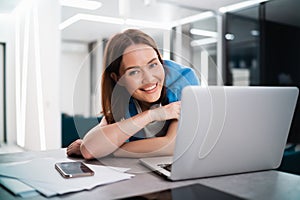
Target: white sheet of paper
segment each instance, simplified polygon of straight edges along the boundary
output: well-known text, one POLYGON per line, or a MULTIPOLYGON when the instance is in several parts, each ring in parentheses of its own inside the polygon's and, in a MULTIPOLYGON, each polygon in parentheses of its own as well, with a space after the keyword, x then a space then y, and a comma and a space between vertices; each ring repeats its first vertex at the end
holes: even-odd
POLYGON ((1 184, 8 189, 14 194, 18 196, 25 197, 27 198, 39 195, 39 193, 33 188, 25 184, 19 180, 17 179, 5 177, 0 177, 0 184, 1 184))
POLYGON ((6 164, 0 164, 0 176, 4 176, 11 177, 18 179, 34 188, 47 197, 52 196, 57 194, 61 194, 83 190, 88 190, 100 185, 111 183, 123 180, 129 179, 135 175, 124 173, 123 172, 129 169, 123 168, 119 168, 106 166, 94 165, 87 165, 95 172, 95 176, 66 179, 61 176, 55 168, 54 166, 56 162, 72 161, 67 159, 61 160, 57 160, 53 158, 39 158, 26 162, 6 164))

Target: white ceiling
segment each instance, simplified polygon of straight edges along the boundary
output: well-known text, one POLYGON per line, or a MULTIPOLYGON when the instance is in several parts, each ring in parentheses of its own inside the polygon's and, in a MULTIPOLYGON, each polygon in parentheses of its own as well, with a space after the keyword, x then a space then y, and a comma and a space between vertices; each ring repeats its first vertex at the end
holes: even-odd
MULTIPOLYGON (((168 24, 174 21, 194 15, 195 15, 208 10, 216 10, 221 7, 235 3, 241 2, 244 0, 209 0, 211 1, 203 0, 184 0, 186 1, 178 0, 121 0, 126 2, 127 7, 125 9, 126 13, 125 16, 120 16, 119 5, 119 0, 98 0, 103 4, 102 7, 94 11, 89 11, 81 9, 77 9, 68 7, 62 7, 62 22, 78 13, 87 13, 97 15, 119 18, 126 17, 124 18, 136 19, 154 22, 159 24, 166 23, 168 24)), ((68 40, 88 42, 102 38, 107 38, 113 34, 129 27, 124 25, 116 25, 99 22, 95 22, 84 20, 80 20, 62 30, 62 36, 63 40, 68 40)))
MULTIPOLYGON (((208 10, 217 11, 219 8, 237 3, 243 2, 245 0, 122 0, 127 6, 123 7, 125 13, 120 17, 119 0, 96 0, 102 3, 102 7, 93 11, 62 6, 61 11, 61 22, 63 22, 69 18, 79 13, 90 14, 98 16, 104 16, 118 18, 125 18, 136 19, 154 22, 154 23, 159 24, 170 23, 174 21, 204 12, 208 10)), ((61 30, 63 40, 83 42, 91 42, 103 38, 107 38, 113 34, 129 27, 128 26, 111 24, 100 22, 96 22, 85 20, 80 20, 61 30)), ((283 1, 292 2, 292 6, 287 4, 283 7, 276 4, 274 0, 271 6, 268 6, 267 18, 276 20, 276 21, 284 23, 288 21, 290 25, 300 26, 300 0, 276 0, 281 6, 283 1)), ((0 13, 5 13, 10 12, 23 0, 0 0, 0 13)))
MULTIPOLYGON (((184 18, 204 12, 208 10, 215 11, 217 12, 219 8, 243 2, 246 0, 120 0, 126 3, 127 7, 125 16, 120 16, 119 5, 119 0, 96 0, 101 2, 103 6, 97 10, 93 11, 89 11, 80 9, 76 9, 68 7, 62 7, 62 22, 68 18, 78 13, 87 13, 96 15, 113 17, 118 18, 123 18, 121 17, 150 21, 161 24, 164 23, 170 23, 176 20, 184 18)), ((86 42, 90 42, 102 38, 107 38, 113 34, 129 27, 124 25, 116 25, 98 22, 94 22, 83 20, 81 20, 74 23, 68 27, 62 30, 62 40, 69 40, 86 42)), ((268 4, 266 12, 266 16, 268 20, 272 20, 278 22, 300 27, 300 0, 268 0, 273 2, 268 4), (285 7, 281 6, 284 1, 285 7)), ((248 17, 257 16, 258 10, 256 14, 250 12, 248 17)))
POLYGON ((207 10, 213 10, 215 11, 222 7, 238 3, 245 1, 246 0, 156 0, 160 2, 170 3, 174 5, 185 6, 191 8, 195 8, 207 10))

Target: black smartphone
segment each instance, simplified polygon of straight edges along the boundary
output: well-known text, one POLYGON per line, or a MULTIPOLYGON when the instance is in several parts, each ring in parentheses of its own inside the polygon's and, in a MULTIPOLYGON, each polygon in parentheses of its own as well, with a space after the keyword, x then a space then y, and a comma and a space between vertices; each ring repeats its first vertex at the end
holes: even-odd
POLYGON ((88 176, 92 176, 94 175, 94 171, 93 171, 87 166, 82 162, 76 161, 78 162, 63 162, 57 163, 56 162, 55 167, 61 175, 65 178, 70 178, 88 176))

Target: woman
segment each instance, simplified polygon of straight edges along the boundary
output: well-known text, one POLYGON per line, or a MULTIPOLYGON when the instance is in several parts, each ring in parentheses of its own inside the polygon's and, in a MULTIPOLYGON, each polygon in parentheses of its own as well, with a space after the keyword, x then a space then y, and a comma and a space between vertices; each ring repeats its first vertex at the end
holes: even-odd
POLYGON ((102 76, 102 97, 103 117, 99 125, 90 130, 82 140, 77 140, 70 145, 67 149, 67 155, 81 155, 86 159, 99 158, 113 153, 115 156, 134 157, 172 155, 173 151, 180 110, 180 101, 181 90, 188 85, 199 85, 199 80, 191 68, 184 67, 174 62, 162 59, 154 40, 149 36, 141 31, 133 29, 129 29, 112 37, 107 44, 104 56, 104 64, 105 70, 102 76))

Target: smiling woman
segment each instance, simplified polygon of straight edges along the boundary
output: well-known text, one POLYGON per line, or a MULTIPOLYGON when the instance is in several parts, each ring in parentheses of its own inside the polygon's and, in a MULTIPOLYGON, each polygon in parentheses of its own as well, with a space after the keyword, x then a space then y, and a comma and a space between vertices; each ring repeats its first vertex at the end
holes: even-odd
POLYGON ((137 157, 171 155, 173 151, 178 120, 180 112, 180 102, 181 92, 184 87, 188 85, 198 85, 199 81, 194 71, 190 68, 182 66, 172 61, 162 59, 155 42, 150 36, 138 30, 130 29, 115 35, 109 41, 106 48, 104 58, 104 66, 105 70, 102 76, 102 96, 103 118, 99 125, 90 130, 82 140, 77 140, 68 147, 67 152, 68 156, 77 155, 81 155, 87 159, 102 157, 112 153, 116 156, 137 157))

